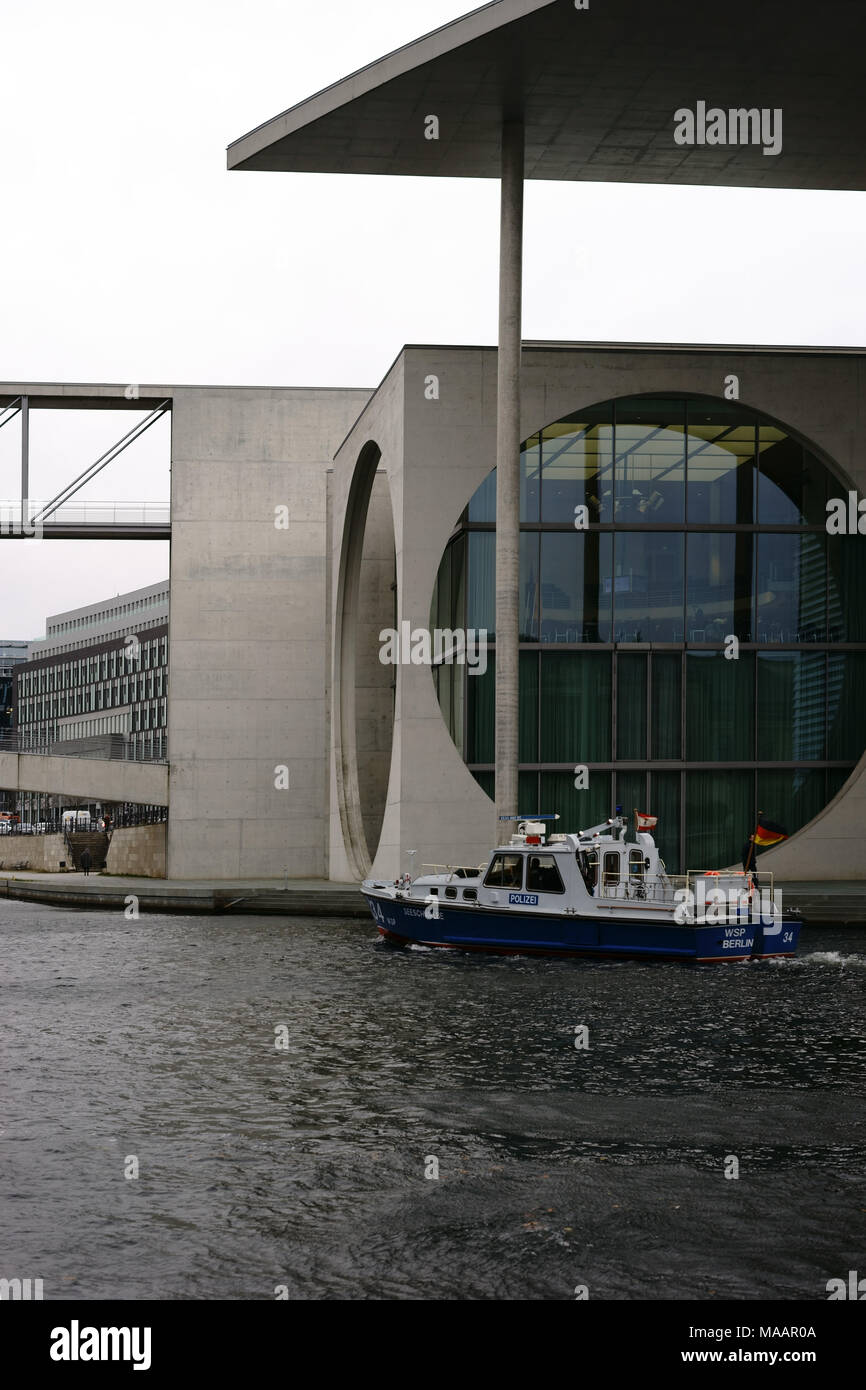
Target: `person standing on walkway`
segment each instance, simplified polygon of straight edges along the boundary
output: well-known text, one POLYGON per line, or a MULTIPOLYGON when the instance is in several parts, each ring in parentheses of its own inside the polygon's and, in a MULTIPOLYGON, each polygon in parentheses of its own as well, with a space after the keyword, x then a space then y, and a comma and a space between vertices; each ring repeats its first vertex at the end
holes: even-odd
POLYGON ((85 876, 88 876, 92 865, 92 857, 89 849, 85 848, 81 855, 80 861, 81 867, 85 876))

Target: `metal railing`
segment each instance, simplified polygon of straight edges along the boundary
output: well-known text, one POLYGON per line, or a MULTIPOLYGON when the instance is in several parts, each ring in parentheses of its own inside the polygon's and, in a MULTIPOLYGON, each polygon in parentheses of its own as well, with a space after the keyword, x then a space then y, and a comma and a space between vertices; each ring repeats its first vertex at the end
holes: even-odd
POLYGON ((70 741, 69 746, 62 740, 38 743, 32 743, 27 735, 22 735, 16 731, 0 731, 0 753, 10 753, 35 756, 68 757, 143 763, 168 763, 167 736, 163 733, 154 738, 151 752, 133 744, 126 736, 94 736, 94 742, 88 749, 81 749, 80 740, 70 741))
POLYGON ((141 806, 134 809, 119 811, 112 815, 107 826, 103 817, 95 818, 73 824, 63 823, 59 816, 47 820, 14 822, 0 819, 0 837, 62 834, 65 839, 78 833, 106 830, 110 833, 119 828, 165 823, 168 818, 168 808, 155 806, 141 806))
POLYGON ((23 513, 21 500, 0 501, 0 532, 11 533, 23 524, 27 528, 41 530, 50 527, 71 526, 165 526, 170 524, 170 506, 168 502, 76 500, 53 505, 47 500, 27 499, 23 513))

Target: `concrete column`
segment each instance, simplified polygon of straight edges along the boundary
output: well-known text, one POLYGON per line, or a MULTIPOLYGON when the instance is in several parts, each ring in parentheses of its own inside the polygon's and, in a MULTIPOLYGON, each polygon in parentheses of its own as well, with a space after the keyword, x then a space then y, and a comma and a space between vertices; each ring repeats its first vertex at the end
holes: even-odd
POLYGON ((495 798, 498 817, 518 813, 519 577, 520 428, 520 382, 524 157, 525 139, 523 122, 505 120, 502 130, 498 375, 497 434, 495 741, 495 798))
POLYGON ((29 493, 29 397, 22 394, 21 401, 21 526, 22 535, 26 535, 30 509, 28 505, 29 493))

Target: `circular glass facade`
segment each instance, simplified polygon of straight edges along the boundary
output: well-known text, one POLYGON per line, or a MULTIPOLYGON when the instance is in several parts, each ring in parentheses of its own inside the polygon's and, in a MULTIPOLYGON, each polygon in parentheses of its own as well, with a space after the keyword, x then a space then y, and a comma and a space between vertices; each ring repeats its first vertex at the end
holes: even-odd
MULTIPOLYGON (((866 743, 866 536, 827 536, 826 501, 848 491, 811 449, 774 421, 739 403, 677 396, 620 398, 553 423, 524 444, 521 459, 520 694, 520 812, 560 812, 562 829, 575 830, 603 820, 619 805, 658 815, 657 839, 670 870, 735 863, 760 810, 792 833, 813 818, 844 784, 866 743), (575 768, 589 767, 589 788, 575 789, 575 768)), ((495 534, 496 470, 480 486, 461 517, 440 564, 431 613, 431 627, 487 629, 491 646, 485 675, 455 664, 433 668, 440 704, 454 741, 482 788, 493 794, 495 650, 495 534)))

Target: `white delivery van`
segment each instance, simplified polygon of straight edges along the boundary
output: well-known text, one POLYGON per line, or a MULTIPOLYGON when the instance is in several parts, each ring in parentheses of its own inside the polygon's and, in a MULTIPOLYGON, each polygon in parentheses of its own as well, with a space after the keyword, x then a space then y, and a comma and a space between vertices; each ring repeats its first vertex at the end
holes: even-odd
POLYGON ((91 823, 91 816, 89 811, 84 809, 62 811, 62 826, 65 831, 73 832, 77 830, 89 830, 91 823))

